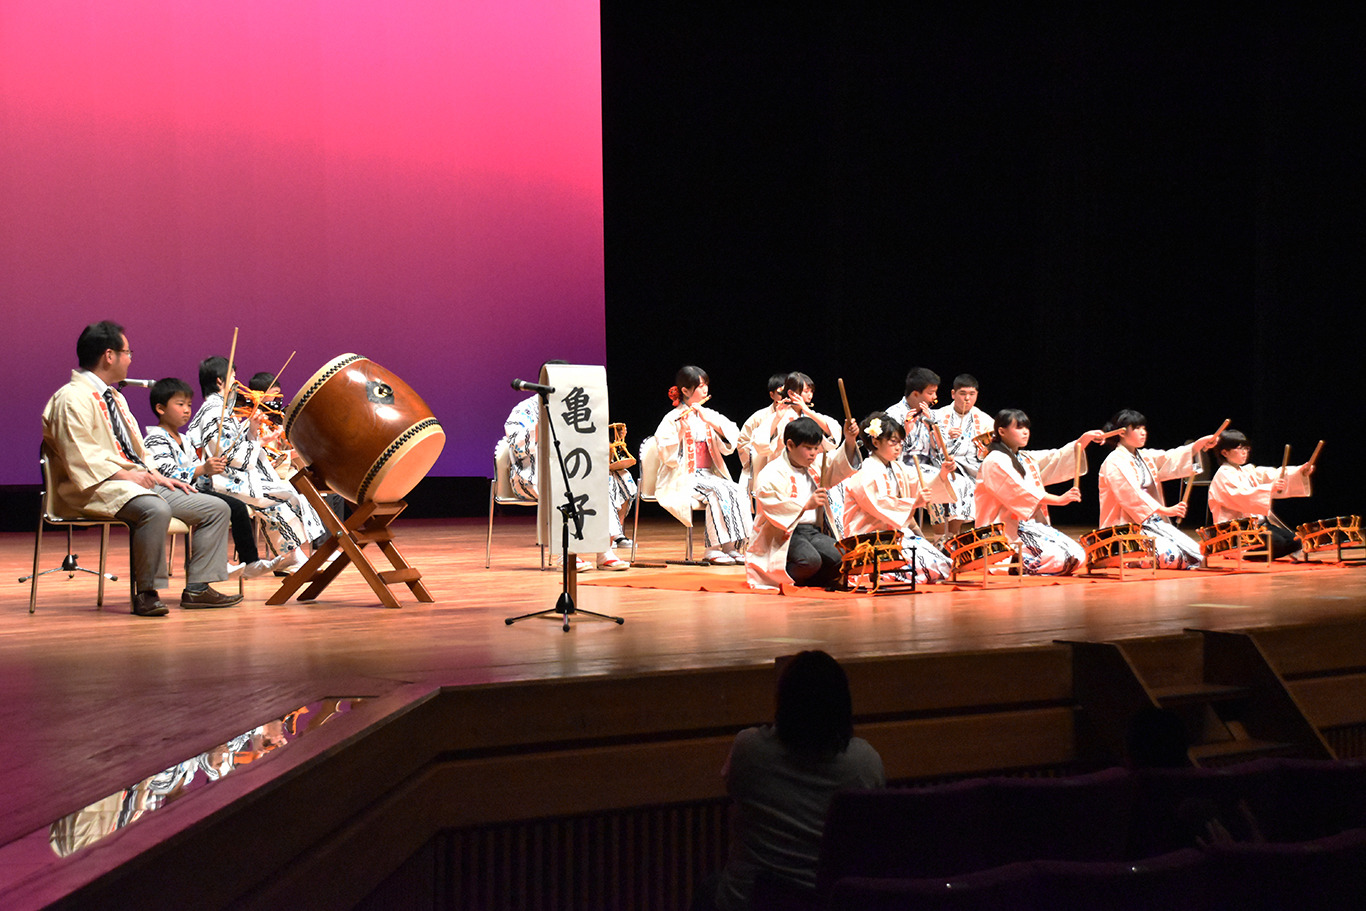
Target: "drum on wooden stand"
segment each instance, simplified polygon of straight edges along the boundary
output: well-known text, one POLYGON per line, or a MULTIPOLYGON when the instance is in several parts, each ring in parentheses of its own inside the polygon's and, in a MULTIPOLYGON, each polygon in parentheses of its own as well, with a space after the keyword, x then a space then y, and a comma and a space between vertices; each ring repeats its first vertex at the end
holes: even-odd
POLYGON ((444 447, 445 433, 427 405, 404 381, 369 359, 355 354, 344 354, 327 363, 306 382, 285 411, 284 433, 318 481, 356 505, 365 501, 392 502, 401 500, 430 470, 444 447))
POLYGON ((943 547, 950 557, 954 573, 988 569, 991 564, 1008 559, 1014 554, 1014 549, 1005 533, 1004 524, 998 523, 969 529, 945 540, 943 547))
POLYGON ((1212 559, 1242 560, 1255 555, 1266 559, 1270 546, 1270 536, 1261 519, 1254 517, 1244 517, 1218 523, 1198 529, 1202 557, 1208 562, 1212 559))
POLYGON ((894 530, 880 530, 847 537, 836 542, 841 555, 840 570, 842 580, 846 585, 851 577, 868 576, 870 580, 870 591, 876 592, 880 586, 882 573, 904 568, 908 565, 901 543, 901 532, 894 530))
POLYGON ((1150 567, 1155 571, 1157 564, 1155 543, 1138 524, 1124 523, 1101 528, 1081 536, 1080 541, 1086 552, 1086 563, 1088 570, 1119 568, 1122 572, 1127 567, 1150 567))
POLYGON ((1360 548, 1366 546, 1366 535, 1363 534, 1361 518, 1357 516, 1340 516, 1306 523, 1297 527, 1296 533, 1306 554, 1331 549, 1337 549, 1341 560, 1341 550, 1345 548, 1360 548))

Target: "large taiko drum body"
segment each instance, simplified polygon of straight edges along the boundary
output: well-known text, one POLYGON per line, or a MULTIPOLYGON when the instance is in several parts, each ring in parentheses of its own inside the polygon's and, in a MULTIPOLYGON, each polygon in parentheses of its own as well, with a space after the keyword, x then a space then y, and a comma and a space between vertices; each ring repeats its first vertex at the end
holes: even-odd
POLYGON ((311 469, 316 479, 354 504, 366 501, 389 502, 400 500, 428 473, 444 447, 445 433, 427 405, 407 384, 381 366, 358 354, 343 354, 326 364, 307 381, 289 405, 284 418, 285 435, 311 469))

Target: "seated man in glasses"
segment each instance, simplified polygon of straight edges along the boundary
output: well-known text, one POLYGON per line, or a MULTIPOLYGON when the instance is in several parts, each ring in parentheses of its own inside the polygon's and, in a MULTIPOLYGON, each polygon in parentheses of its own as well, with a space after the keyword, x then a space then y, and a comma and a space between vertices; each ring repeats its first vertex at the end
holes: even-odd
POLYGON ((241 595, 224 595, 207 584, 227 579, 226 551, 230 528, 230 510, 223 502, 196 492, 189 485, 152 470, 136 424, 115 385, 126 378, 132 354, 122 326, 109 320, 86 326, 77 342, 78 365, 69 382, 51 396, 42 415, 44 440, 54 460, 55 498, 71 512, 121 520, 130 527, 131 567, 136 589, 131 611, 137 616, 156 617, 169 613, 158 592, 168 584, 167 533, 172 516, 193 528, 192 546, 187 549, 186 584, 179 603, 186 608, 228 607, 241 601, 241 595))

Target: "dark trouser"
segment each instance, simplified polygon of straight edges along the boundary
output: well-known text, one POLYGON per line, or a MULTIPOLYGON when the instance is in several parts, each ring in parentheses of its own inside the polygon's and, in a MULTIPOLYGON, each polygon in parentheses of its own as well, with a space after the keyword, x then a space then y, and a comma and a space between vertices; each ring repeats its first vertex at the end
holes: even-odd
POLYGON ((242 500, 214 491, 206 491, 207 494, 227 503, 231 511, 231 532, 238 563, 252 563, 260 559, 253 522, 249 508, 242 500))
POLYGON ((789 544, 786 569, 796 585, 822 587, 834 584, 839 576, 840 555, 834 539, 824 534, 813 524, 798 524, 794 530, 789 544))

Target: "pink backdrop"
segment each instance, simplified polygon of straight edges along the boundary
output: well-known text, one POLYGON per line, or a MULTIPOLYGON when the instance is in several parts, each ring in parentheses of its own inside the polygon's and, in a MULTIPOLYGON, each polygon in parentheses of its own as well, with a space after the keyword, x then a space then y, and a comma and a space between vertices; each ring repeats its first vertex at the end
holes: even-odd
MULTIPOLYGON (((127 326, 136 377, 182 376, 197 387, 196 365, 203 356, 226 353, 237 325, 239 376, 279 368, 293 349, 298 352, 283 380, 287 395, 330 358, 347 351, 365 354, 408 382, 426 399, 447 430, 448 443, 433 475, 487 475, 503 418, 521 395, 507 387, 512 376, 532 378, 547 357, 602 364, 605 354, 598 3, 590 0, 243 0, 226 5, 189 0, 0 0, 0 286, 8 345, 1 363, 0 423, 4 428, 0 483, 36 483, 41 405, 75 365, 75 340, 84 324, 109 317, 127 326)), ((125 391, 136 414, 149 417, 145 390, 125 391)))

